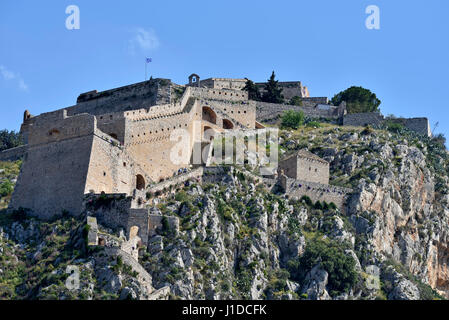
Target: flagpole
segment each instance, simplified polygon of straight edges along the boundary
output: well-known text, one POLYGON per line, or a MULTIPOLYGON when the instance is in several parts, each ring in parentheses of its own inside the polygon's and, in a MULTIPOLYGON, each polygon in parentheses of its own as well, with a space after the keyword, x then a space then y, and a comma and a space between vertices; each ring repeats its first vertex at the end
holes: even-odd
POLYGON ((147 58, 145 58, 145 82, 147 78, 147 58))

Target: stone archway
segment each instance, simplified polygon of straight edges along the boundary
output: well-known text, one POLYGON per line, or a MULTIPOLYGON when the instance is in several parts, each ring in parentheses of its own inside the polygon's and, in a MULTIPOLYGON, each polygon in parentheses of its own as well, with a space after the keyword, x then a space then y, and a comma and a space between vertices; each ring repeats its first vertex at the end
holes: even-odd
POLYGON ((204 106, 202 109, 202 119, 211 123, 216 124, 217 117, 215 112, 209 107, 208 106, 204 106))
POLYGON ((234 125, 231 121, 227 119, 223 119, 223 129, 228 130, 234 129, 234 125))
POLYGON ((143 190, 145 187, 145 180, 143 176, 139 174, 136 177, 136 189, 139 190, 143 190))

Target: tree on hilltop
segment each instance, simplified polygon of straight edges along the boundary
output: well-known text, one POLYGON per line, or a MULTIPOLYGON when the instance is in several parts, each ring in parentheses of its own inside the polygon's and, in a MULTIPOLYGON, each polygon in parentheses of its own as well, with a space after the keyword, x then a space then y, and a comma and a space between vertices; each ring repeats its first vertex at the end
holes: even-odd
POLYGON ((1 130, 0 133, 0 151, 1 151, 19 146, 23 144, 23 142, 20 134, 15 132, 16 131, 1 130))
POLYGON ((245 77, 246 81, 245 85, 242 89, 248 92, 248 97, 250 100, 261 101, 261 96, 259 90, 253 81, 246 78, 245 77))
POLYGON ((344 101, 346 102, 347 110, 348 114, 354 113, 375 112, 380 112, 379 106, 381 102, 376 96, 373 92, 360 86, 353 86, 343 91, 342 91, 334 96, 331 101, 333 105, 340 105, 344 101))
POLYGON ((278 82, 279 81, 275 80, 275 74, 273 70, 271 77, 268 80, 265 86, 265 91, 262 97, 262 101, 272 103, 283 103, 284 101, 284 96, 282 95, 282 91, 283 89, 279 87, 278 82))

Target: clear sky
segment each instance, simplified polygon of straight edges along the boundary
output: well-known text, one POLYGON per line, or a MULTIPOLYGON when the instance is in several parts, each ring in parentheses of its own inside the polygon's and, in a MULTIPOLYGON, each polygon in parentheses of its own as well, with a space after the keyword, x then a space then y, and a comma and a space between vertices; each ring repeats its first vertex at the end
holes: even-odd
POLYGON ((215 77, 247 77, 255 81, 265 81, 273 69, 280 81, 300 80, 309 87, 311 96, 326 96, 330 98, 336 93, 353 85, 363 86, 375 92, 382 102, 381 107, 382 114, 409 117, 427 116, 432 126, 438 121, 437 133, 442 132, 449 137, 448 97, 449 73, 449 0, 410 1, 400 0, 383 0, 241 1, 158 1, 42 0, 38 1, 0 0, 0 128, 19 130, 24 110, 28 108, 33 115, 75 104, 78 94, 96 89, 100 91, 141 81, 145 78, 144 60, 146 56, 153 58, 147 71, 154 77, 169 78, 180 84, 186 83, 189 74, 198 73, 202 78, 215 77), (380 8, 380 30, 368 30, 364 24, 368 15, 364 11, 369 4, 380 8), (80 30, 66 29, 67 5, 77 5, 80 10, 80 30))

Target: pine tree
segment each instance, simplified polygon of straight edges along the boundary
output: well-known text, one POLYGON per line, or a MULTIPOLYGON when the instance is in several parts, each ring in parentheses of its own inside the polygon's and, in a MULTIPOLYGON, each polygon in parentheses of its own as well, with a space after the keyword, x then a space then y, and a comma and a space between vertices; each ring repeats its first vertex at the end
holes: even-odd
POLYGON ((271 76, 265 86, 265 92, 262 97, 262 101, 266 102, 275 103, 282 103, 284 102, 284 98, 282 94, 282 88, 279 88, 277 79, 276 81, 275 79, 275 75, 274 71, 273 71, 271 76))
POLYGON ((259 91, 257 87, 254 82, 246 78, 245 79, 247 80, 243 89, 244 90, 248 92, 248 96, 250 100, 261 101, 261 96, 259 91))

